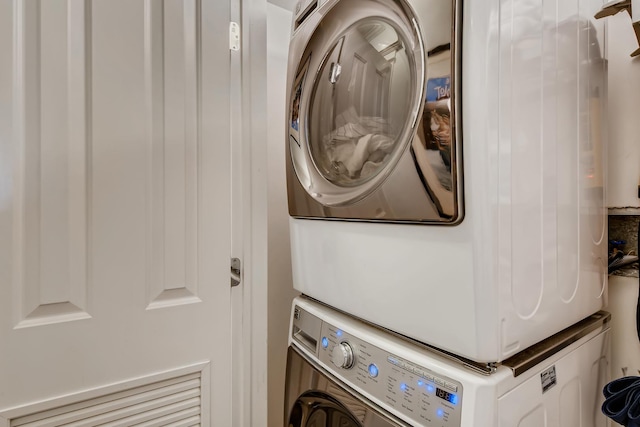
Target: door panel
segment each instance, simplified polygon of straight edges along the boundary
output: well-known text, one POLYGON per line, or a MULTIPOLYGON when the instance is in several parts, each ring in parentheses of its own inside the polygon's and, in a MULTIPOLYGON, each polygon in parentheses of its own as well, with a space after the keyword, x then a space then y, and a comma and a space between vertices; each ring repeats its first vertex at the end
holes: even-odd
POLYGON ((87 229, 86 154, 88 146, 86 131, 86 65, 84 4, 68 5, 62 0, 51 2, 26 2, 16 4, 14 38, 13 135, 8 135, 4 142, 13 139, 13 213, 14 293, 13 318, 14 326, 19 327, 90 317, 87 311, 87 229))
MULTIPOLYGON (((87 390, 100 398, 100 390, 144 386, 144 377, 152 381, 190 366, 201 366, 203 425, 210 416, 230 426, 230 343, 229 234, 230 212, 229 49, 225 35, 229 17, 229 2, 207 0, 0 0, 0 262, 0 420, 10 418, 5 410, 25 405, 25 409, 10 412, 11 417, 26 415, 37 409, 29 404, 87 390)), ((52 409, 41 402, 37 410, 52 409)))

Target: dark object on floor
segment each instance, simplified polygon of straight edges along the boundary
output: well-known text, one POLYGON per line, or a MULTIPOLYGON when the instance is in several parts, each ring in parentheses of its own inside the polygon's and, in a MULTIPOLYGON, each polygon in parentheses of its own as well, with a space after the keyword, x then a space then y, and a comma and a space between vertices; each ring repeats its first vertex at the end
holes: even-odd
POLYGON ((602 406, 602 412, 608 417, 619 424, 630 427, 640 427, 640 377, 630 376, 614 380, 606 385, 603 390, 605 401, 602 406))

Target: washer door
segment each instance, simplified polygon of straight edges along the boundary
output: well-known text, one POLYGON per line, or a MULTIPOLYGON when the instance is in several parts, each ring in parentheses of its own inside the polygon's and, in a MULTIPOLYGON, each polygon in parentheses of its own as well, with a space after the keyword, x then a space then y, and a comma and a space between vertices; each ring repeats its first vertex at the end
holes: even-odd
POLYGON ((291 159, 300 184, 313 199, 325 206, 345 206, 363 199, 383 183, 405 152, 417 127, 417 122, 423 107, 422 95, 425 90, 425 55, 420 33, 411 9, 403 1, 381 0, 340 0, 331 7, 316 26, 303 53, 291 90, 289 138, 291 159))
POLYGON ((349 411, 349 410, 336 399, 325 393, 317 391, 309 391, 300 396, 294 404, 288 422, 288 426, 293 427, 362 427, 362 425, 349 411))
POLYGON ((367 402, 360 396, 344 388, 333 379, 329 377, 314 363, 292 346, 289 346, 287 354, 286 383, 285 394, 285 425, 289 427, 407 427, 407 425, 373 404, 367 402))

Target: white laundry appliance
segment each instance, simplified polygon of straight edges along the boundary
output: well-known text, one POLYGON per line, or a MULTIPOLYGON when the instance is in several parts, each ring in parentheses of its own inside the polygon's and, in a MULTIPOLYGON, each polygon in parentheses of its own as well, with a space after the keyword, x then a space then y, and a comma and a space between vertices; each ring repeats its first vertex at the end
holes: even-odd
POLYGON ((441 349, 483 363, 497 363, 601 309, 606 294, 606 243, 603 177, 603 143, 600 122, 606 64, 603 58, 603 23, 592 18, 602 3, 595 0, 500 1, 496 0, 303 0, 298 3, 294 17, 288 67, 287 178, 294 287, 299 291, 360 318, 441 349))
POLYGON ((461 364, 432 353, 424 348, 305 298, 294 300, 289 342, 285 404, 285 427, 397 427, 402 426, 425 427, 540 427, 603 427, 609 424, 600 409, 603 400, 601 391, 608 378, 609 348, 609 313, 599 312, 513 360, 507 364, 501 364, 489 376, 478 373, 461 364))

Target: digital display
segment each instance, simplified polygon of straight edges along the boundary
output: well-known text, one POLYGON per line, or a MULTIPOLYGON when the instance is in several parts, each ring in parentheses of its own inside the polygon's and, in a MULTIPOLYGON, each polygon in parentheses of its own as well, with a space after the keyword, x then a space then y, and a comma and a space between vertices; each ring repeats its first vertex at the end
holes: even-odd
POLYGON ((457 395, 446 391, 442 389, 438 388, 436 388, 436 396, 445 400, 453 404, 457 404, 457 395))

